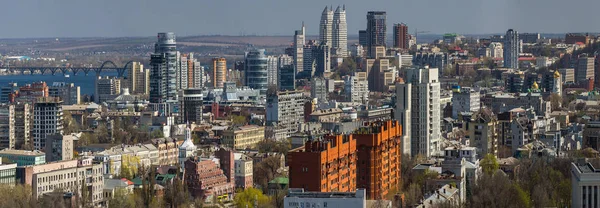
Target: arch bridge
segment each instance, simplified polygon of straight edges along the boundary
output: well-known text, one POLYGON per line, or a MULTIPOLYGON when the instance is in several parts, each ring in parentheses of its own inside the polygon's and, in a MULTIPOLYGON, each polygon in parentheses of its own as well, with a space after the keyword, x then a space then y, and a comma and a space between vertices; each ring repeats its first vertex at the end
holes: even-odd
POLYGON ((7 70, 12 73, 19 72, 22 74, 25 74, 25 72, 30 72, 31 75, 38 74, 46 74, 50 73, 50 74, 54 75, 58 73, 66 74, 70 72, 76 75, 80 72, 82 72, 87 76, 91 71, 95 72, 96 76, 100 76, 101 71, 117 71, 118 77, 123 77, 125 73, 132 65, 133 61, 129 61, 122 67, 117 66, 114 62, 110 61, 105 61, 98 67, 65 67, 67 66, 59 67, 30 66, 18 67, 20 66, 11 66, 7 67, 7 70))

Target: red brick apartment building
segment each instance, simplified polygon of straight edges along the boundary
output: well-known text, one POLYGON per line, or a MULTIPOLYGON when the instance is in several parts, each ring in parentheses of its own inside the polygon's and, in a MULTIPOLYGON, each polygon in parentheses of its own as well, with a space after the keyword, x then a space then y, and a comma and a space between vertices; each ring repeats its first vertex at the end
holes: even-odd
POLYGON ((401 127, 397 121, 380 121, 369 123, 352 134, 332 135, 325 136, 322 140, 306 142, 304 151, 289 153, 288 158, 290 173, 290 188, 303 188, 307 191, 332 192, 352 192, 359 188, 365 188, 369 199, 381 199, 396 189, 401 178, 400 166, 401 160, 400 144, 402 133, 401 127))

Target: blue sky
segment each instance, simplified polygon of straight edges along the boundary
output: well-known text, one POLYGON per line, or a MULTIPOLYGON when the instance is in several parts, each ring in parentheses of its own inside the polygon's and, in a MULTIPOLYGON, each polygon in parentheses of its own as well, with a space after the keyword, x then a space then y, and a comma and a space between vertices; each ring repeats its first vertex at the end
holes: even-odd
POLYGON ((8 0, 0 3, 2 9, 1 16, 0 38, 39 37, 108 37, 131 36, 153 36, 159 31, 175 31, 179 36, 220 34, 225 35, 292 35, 294 30, 300 27, 302 21, 306 22, 308 35, 318 34, 318 24, 321 12, 326 5, 337 5, 346 4, 347 12, 348 34, 355 35, 359 29, 365 29, 367 11, 374 10, 388 11, 388 31, 393 23, 401 22, 408 23, 411 33, 417 28, 439 34, 449 32, 476 34, 487 33, 502 33, 511 27, 521 32, 561 33, 566 32, 599 32, 600 23, 597 19, 597 10, 600 6, 600 0, 361 0, 176 0, 8 0))

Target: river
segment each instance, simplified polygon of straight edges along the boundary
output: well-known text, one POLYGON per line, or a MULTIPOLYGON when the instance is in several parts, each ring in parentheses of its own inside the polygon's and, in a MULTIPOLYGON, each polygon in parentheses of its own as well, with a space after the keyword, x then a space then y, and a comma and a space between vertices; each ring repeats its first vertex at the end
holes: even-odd
MULTIPOLYGON (((80 72, 76 75, 71 74, 73 73, 67 73, 70 77, 66 77, 61 73, 56 73, 56 75, 48 74, 40 75, 42 74, 37 74, 31 75, 27 74, 23 75, 20 74, 16 75, 6 75, 0 76, 0 87, 3 87, 12 82, 16 82, 18 86, 23 86, 30 83, 42 81, 46 82, 48 85, 52 85, 53 82, 61 82, 74 83, 75 85, 80 87, 80 94, 82 95, 86 94, 90 95, 94 94, 95 90, 95 72, 91 72, 86 76, 84 73, 80 72)), ((117 76, 117 71, 109 71, 107 72, 102 72, 101 75, 104 76, 117 76)))

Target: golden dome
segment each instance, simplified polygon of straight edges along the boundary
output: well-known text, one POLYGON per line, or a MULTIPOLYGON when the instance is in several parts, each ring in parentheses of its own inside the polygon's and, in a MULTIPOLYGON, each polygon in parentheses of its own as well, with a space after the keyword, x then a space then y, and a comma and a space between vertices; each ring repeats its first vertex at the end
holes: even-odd
POLYGON ((559 78, 561 76, 558 70, 557 69, 554 73, 554 78, 559 78))
POLYGON ((532 89, 534 90, 538 90, 539 88, 538 84, 536 83, 538 82, 534 82, 532 85, 532 89))

